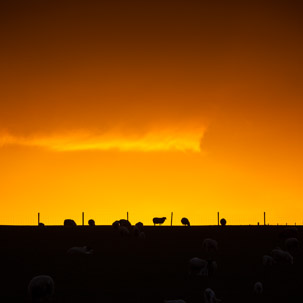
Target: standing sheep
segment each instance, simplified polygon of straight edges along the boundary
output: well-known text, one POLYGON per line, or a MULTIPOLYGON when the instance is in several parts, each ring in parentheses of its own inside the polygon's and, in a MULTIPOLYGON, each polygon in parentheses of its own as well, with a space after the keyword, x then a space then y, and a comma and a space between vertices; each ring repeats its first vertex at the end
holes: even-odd
POLYGON ((181 220, 181 223, 186 226, 190 226, 190 222, 189 222, 188 218, 183 217, 181 220))
POLYGON ((30 297, 32 303, 44 303, 51 302, 54 294, 54 283, 53 278, 47 275, 38 275, 40 276, 35 276, 30 282, 28 286, 28 293, 30 297))
POLYGON ((166 217, 162 217, 162 218, 155 217, 154 219, 153 217, 153 221, 154 225, 159 224, 160 225, 164 223, 166 219, 166 217))

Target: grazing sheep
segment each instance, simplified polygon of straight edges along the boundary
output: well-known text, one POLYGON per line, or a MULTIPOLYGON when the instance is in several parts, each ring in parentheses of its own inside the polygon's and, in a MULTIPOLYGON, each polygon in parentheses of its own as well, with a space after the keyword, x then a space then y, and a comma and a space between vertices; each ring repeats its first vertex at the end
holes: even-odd
POLYGON ((289 252, 281 250, 280 248, 275 248, 277 249, 273 249, 271 253, 273 257, 274 261, 275 261, 279 264, 293 264, 293 257, 289 252))
POLYGON ((292 253, 297 251, 299 248, 299 242, 297 238, 290 238, 286 239, 284 243, 287 250, 288 251, 292 253))
POLYGON ((92 219, 91 219, 88 221, 88 225, 91 226, 95 226, 95 221, 92 219))
POLYGON ((143 228, 143 223, 142 222, 137 222, 135 225, 141 232, 143 228))
POLYGON ((160 225, 164 223, 166 219, 166 217, 162 217, 162 218, 155 217, 154 219, 153 217, 153 221, 154 225, 159 224, 160 225))
POLYGON ((181 219, 181 223, 186 226, 190 226, 190 223, 188 219, 184 217, 181 219))
POLYGON ((82 247, 73 247, 69 249, 68 248, 67 254, 70 255, 89 255, 93 254, 93 250, 87 247, 88 246, 84 246, 82 247))
POLYGON ((204 295, 204 302, 207 303, 214 303, 222 301, 218 299, 217 300, 215 293, 211 288, 207 288, 206 290, 205 288, 204 295))
POLYGON ((123 226, 129 229, 133 226, 131 224, 128 220, 124 219, 121 219, 119 220, 120 226, 123 226))
POLYGON ((199 276, 204 276, 204 277, 208 276, 208 262, 205 260, 201 259, 197 257, 195 257, 189 260, 189 273, 190 275, 199 276))
POLYGON ((264 267, 271 267, 276 263, 274 259, 272 259, 274 258, 268 255, 263 255, 262 259, 262 263, 264 267))
POLYGON ((77 225, 74 220, 70 219, 65 219, 64 222, 64 226, 68 227, 72 227, 77 226, 77 225))
POLYGON ((137 223, 136 223, 132 230, 132 234, 133 233, 135 237, 138 237, 141 232, 142 232, 143 228, 143 223, 139 222, 137 223))
POLYGON ((254 294, 259 296, 260 295, 263 293, 263 284, 259 281, 255 283, 253 288, 253 292, 254 294))
POLYGON ((227 219, 222 218, 220 221, 221 226, 226 226, 227 221, 225 220, 227 219))
POLYGON ((208 254, 213 254, 217 252, 218 248, 218 242, 215 240, 210 238, 206 238, 206 240, 205 238, 202 244, 203 251, 208 254))
POLYGON ((120 222, 116 220, 116 221, 112 223, 112 225, 114 229, 118 229, 120 225, 120 222))
POLYGON ((36 276, 29 282, 28 289, 28 293, 32 302, 35 303, 42 303, 51 302, 54 294, 54 283, 53 278, 47 275, 38 275, 40 276, 36 276))

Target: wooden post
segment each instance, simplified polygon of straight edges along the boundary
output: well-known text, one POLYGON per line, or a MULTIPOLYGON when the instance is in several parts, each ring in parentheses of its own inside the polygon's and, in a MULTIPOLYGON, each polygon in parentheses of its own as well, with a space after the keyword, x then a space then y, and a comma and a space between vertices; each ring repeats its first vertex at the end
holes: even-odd
POLYGON ((40 213, 38 211, 38 226, 40 223, 40 213))
POLYGON ((129 213, 127 211, 127 220, 129 220, 129 213))
POLYGON ((220 220, 219 211, 217 214, 218 225, 220 225, 220 220))
POLYGON ((173 223, 173 212, 171 212, 171 227, 173 223))
POLYGON ((264 212, 264 225, 266 225, 266 212, 264 212))
POLYGON ((84 212, 82 212, 82 224, 84 227, 84 212))

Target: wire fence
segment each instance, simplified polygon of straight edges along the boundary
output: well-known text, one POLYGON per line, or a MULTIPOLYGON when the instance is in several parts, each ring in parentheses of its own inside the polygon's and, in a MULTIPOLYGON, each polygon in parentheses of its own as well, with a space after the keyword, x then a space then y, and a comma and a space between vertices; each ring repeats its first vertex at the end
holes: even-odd
MULTIPOLYGON (((32 215, 17 217, 12 214, 7 215, 3 213, 0 217, 0 225, 10 225, 31 226, 38 225, 38 222, 42 222, 46 225, 63 225, 65 219, 73 219, 77 225, 88 225, 88 220, 93 219, 97 225, 111 225, 114 221, 122 219, 127 219, 132 223, 142 222, 145 225, 153 225, 152 219, 157 215, 142 214, 135 212, 120 211, 118 210, 114 212, 110 211, 106 212, 102 211, 92 212, 94 211, 81 212, 68 216, 64 214, 33 213, 32 215)), ((214 225, 220 224, 220 219, 225 218, 228 225, 303 225, 303 218, 299 218, 290 220, 288 218, 275 216, 262 212, 258 215, 254 215, 230 214, 225 217, 223 213, 203 214, 199 214, 189 215, 172 212, 167 212, 162 215, 167 217, 164 226, 182 226, 181 220, 183 217, 187 217, 193 226, 214 225)))

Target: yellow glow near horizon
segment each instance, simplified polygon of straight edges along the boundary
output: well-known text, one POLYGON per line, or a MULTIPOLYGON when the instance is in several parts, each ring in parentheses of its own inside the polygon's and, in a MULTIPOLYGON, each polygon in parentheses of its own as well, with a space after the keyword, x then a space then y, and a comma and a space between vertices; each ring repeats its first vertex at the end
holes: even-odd
POLYGON ((83 132, 79 132, 62 135, 57 136, 57 135, 46 136, 19 137, 8 134, 5 134, 0 137, 0 146, 18 145, 23 146, 41 147, 60 152, 67 151, 109 150, 132 151, 139 151, 143 152, 154 151, 168 151, 172 150, 181 151, 200 152, 200 143, 205 131, 200 129, 199 131, 185 133, 169 132, 170 131, 162 132, 150 132, 141 136, 124 137, 112 134, 96 135, 83 132))

